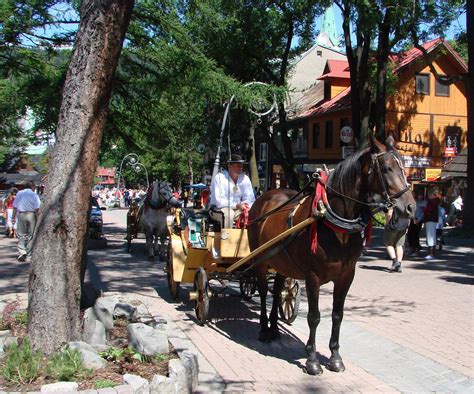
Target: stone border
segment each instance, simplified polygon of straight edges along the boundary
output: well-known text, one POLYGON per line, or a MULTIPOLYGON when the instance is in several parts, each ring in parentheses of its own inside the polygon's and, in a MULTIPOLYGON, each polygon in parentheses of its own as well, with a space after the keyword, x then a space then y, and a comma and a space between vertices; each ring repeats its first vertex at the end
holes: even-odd
MULTIPOLYGON (((177 351, 179 358, 170 360, 169 365, 169 377, 156 374, 151 382, 139 376, 127 374, 122 377, 125 384, 109 388, 78 391, 78 382, 58 382, 42 386, 40 392, 28 392, 31 393, 81 393, 86 394, 98 393, 102 394, 121 393, 132 393, 143 394, 164 392, 169 393, 190 393, 198 389, 200 369, 198 362, 198 351, 174 323, 168 325, 168 321, 162 316, 152 316, 152 325, 159 325, 163 330, 164 326, 168 335, 168 341, 177 351)), ((122 302, 140 301, 148 309, 146 300, 136 294, 106 293, 103 298, 117 299, 122 302)), ((26 293, 5 295, 0 297, 0 314, 3 309, 1 306, 19 297, 23 308, 27 297, 26 293)), ((207 377, 209 381, 221 386, 216 379, 216 374, 212 372, 213 368, 208 365, 205 369, 210 372, 207 377)), ((3 346, 12 342, 0 341, 0 346, 3 352, 3 346)), ((7 331, 3 336, 14 339, 7 331)), ((6 393, 0 390, 0 394, 6 393)))

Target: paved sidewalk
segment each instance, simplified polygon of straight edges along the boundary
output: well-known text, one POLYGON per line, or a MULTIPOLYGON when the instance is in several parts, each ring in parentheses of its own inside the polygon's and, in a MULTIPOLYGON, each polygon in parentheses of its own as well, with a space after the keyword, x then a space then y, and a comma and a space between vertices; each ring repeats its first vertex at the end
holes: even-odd
MULTIPOLYGON (((302 302, 299 316, 292 326, 282 325, 282 340, 268 344, 262 344, 257 340, 259 307, 257 297, 247 303, 229 295, 239 293, 231 289, 227 295, 210 300, 210 323, 202 327, 196 324, 191 302, 172 302, 168 295, 166 280, 162 262, 148 262, 143 254, 143 240, 134 240, 132 254, 125 253, 124 229, 126 210, 104 211, 105 229, 109 241, 107 249, 90 251, 89 279, 104 291, 119 291, 147 295, 152 313, 167 316, 170 325, 176 327, 176 338, 194 345, 199 352, 199 359, 202 369, 199 391, 298 392, 370 391, 393 392, 473 392, 474 362, 474 299, 473 294, 474 254, 472 241, 449 239, 439 259, 429 262, 420 259, 404 261, 402 274, 388 274, 389 263, 380 244, 380 231, 375 232, 374 243, 369 255, 360 259, 355 279, 346 301, 345 315, 341 332, 341 351, 346 367, 346 372, 338 374, 326 370, 321 377, 312 377, 302 372, 305 359, 304 345, 307 341, 306 302, 302 302)), ((0 243, 0 294, 26 291, 28 264, 16 262, 15 242, 1 238, 0 243)), ((331 355, 328 348, 331 320, 331 284, 322 288, 320 303, 322 318, 316 338, 320 360, 324 362, 331 355)), ((181 292, 185 300, 186 289, 181 292)))

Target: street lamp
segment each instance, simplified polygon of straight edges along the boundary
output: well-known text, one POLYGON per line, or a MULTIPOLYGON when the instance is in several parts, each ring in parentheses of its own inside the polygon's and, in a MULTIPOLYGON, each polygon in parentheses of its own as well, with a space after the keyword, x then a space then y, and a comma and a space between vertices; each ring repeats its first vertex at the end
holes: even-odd
MULTIPOLYGON (((230 107, 232 103, 235 98, 235 95, 232 95, 227 104, 222 121, 219 142, 217 149, 213 170, 212 177, 212 181, 219 171, 220 161, 220 155, 222 147, 223 141, 223 137, 227 118, 230 107)), ((273 95, 273 102, 270 108, 263 112, 258 112, 253 110, 249 108, 248 111, 253 114, 259 117, 259 120, 263 116, 268 115, 276 109, 277 105, 276 95, 273 95)), ((254 82, 250 82, 244 85, 246 87, 253 85, 268 85, 265 83, 256 81, 254 82)), ((228 154, 230 158, 230 156, 230 145, 228 154)))
POLYGON ((139 160, 138 155, 137 155, 134 153, 130 153, 126 155, 125 155, 122 160, 119 169, 119 171, 117 183, 117 188, 116 195, 117 197, 117 191, 118 191, 120 187, 120 183, 122 175, 122 168, 123 164, 127 159, 129 164, 134 165, 139 162, 139 160))
POLYGON ((140 162, 136 162, 133 166, 134 169, 137 173, 140 172, 140 168, 143 168, 145 170, 147 185, 147 190, 149 187, 149 182, 148 173, 146 167, 140 162))

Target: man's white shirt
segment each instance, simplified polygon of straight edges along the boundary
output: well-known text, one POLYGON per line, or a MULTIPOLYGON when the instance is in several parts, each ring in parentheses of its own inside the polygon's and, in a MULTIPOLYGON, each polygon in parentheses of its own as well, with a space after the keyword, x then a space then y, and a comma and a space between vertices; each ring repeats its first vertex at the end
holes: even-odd
POLYGON ((40 208, 41 203, 38 195, 32 190, 28 188, 18 192, 14 201, 14 208, 19 212, 33 212, 40 208))
POLYGON ((228 171, 224 171, 216 175, 211 185, 211 205, 215 206, 218 208, 229 207, 236 210, 236 204, 245 202, 250 206, 254 203, 255 199, 251 182, 248 176, 244 174, 240 174, 235 184, 230 177, 228 171))

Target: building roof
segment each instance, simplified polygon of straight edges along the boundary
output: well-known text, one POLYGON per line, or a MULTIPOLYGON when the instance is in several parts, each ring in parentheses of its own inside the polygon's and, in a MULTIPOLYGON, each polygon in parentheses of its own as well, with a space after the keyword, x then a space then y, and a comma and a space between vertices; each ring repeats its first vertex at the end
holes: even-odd
MULTIPOLYGON (((348 108, 351 106, 350 86, 330 100, 318 105, 322 101, 314 102, 309 108, 293 118, 294 119, 304 118, 320 114, 332 112, 348 108)), ((395 74, 401 72, 403 69, 416 60, 422 57, 422 53, 418 48, 413 48, 407 51, 390 55, 391 60, 399 64, 394 69, 395 74)), ((330 77, 345 78, 350 78, 350 72, 347 61, 333 60, 328 60, 326 68, 329 71, 318 79, 325 79, 330 77)), ((461 70, 467 73, 467 66, 461 57, 457 53, 444 39, 438 38, 423 44, 423 47, 430 53, 434 51, 438 47, 442 46, 451 54, 458 64, 461 70)))
POLYGON ((97 173, 98 176, 113 177, 115 176, 115 169, 113 168, 107 168, 99 167, 97 173))
MULTIPOLYGON (((410 50, 392 54, 390 56, 390 60, 396 63, 398 63, 394 70, 395 73, 399 72, 414 61, 422 57, 423 55, 422 51, 416 48, 411 48, 410 50)), ((445 40, 441 38, 436 38, 421 45, 428 53, 431 53, 440 46, 444 46, 447 51, 452 54, 454 58, 462 69, 467 73, 467 66, 463 59, 459 55, 445 40)))
POLYGON ((318 104, 322 100, 324 99, 324 84, 318 80, 314 85, 305 92, 300 98, 290 105, 287 109, 288 119, 290 120, 301 117, 301 114, 307 111, 318 104))
POLYGON ((326 73, 319 77, 318 79, 323 80, 329 78, 339 78, 350 79, 350 74, 349 65, 347 60, 331 60, 330 58, 327 62, 325 69, 326 73))
POLYGON ((458 155, 451 161, 445 165, 441 172, 441 178, 454 177, 452 178, 459 177, 467 177, 467 159, 468 147, 462 149, 458 155))

